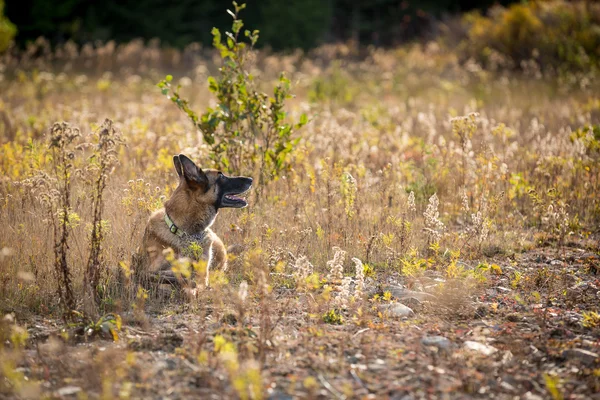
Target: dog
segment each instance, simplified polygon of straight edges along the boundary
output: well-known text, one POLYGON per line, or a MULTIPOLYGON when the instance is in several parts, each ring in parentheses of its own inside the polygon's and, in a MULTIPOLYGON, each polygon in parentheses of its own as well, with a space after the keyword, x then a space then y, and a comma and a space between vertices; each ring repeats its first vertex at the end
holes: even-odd
POLYGON ((214 222, 220 209, 225 208, 245 208, 248 204, 242 196, 250 190, 253 180, 249 177, 230 177, 217 170, 209 169, 202 170, 184 154, 173 156, 173 163, 180 181, 172 195, 165 203, 163 208, 154 212, 148 219, 141 245, 137 252, 135 274, 144 287, 151 283, 163 284, 167 283, 177 286, 182 285, 182 278, 174 273, 171 265, 163 253, 165 249, 171 248, 174 252, 175 258, 186 256, 191 258, 189 250, 193 244, 200 245, 203 251, 201 258, 207 259, 206 285, 208 285, 209 270, 218 269, 225 271, 227 267, 227 251, 222 241, 210 228, 214 222))

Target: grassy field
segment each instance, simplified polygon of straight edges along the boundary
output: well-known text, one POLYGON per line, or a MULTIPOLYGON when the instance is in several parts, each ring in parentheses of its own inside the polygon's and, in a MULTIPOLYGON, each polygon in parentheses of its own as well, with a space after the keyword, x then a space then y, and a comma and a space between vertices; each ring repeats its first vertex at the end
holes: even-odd
MULTIPOLYGON (((310 121, 293 135, 299 139, 280 178, 255 189, 245 210, 222 210, 213 228, 226 244, 244 248, 241 254, 231 257, 228 273, 211 275, 211 286, 190 297, 174 292, 144 292, 130 279, 132 255, 140 244, 146 219, 171 194, 177 183, 171 157, 182 152, 204 167, 212 166, 208 146, 185 116, 155 86, 168 73, 196 111, 217 105, 205 82, 219 67, 217 54, 193 46, 181 52, 135 43, 77 49, 68 45, 52 52, 43 41, 18 60, 5 56, 0 62, 0 312, 0 398, 392 398, 600 399, 600 282, 597 274, 600 268, 600 82, 592 72, 547 73, 532 60, 524 72, 493 71, 432 45, 357 52, 343 45, 322 47, 308 54, 252 54, 252 72, 266 89, 285 71, 296 95, 285 106, 291 121, 305 113, 310 121), (99 306, 90 312, 82 302, 94 228, 101 226, 98 288, 99 306), (77 314, 58 300, 65 277, 56 275, 56 253, 63 248, 77 314), (96 160, 104 119, 112 120, 110 162, 103 170, 96 160), (94 218, 98 176, 106 178, 100 221, 94 218), (70 132, 76 134, 62 153, 52 143, 70 132), (65 192, 71 200, 66 214, 59 206, 65 192), (69 123, 53 133, 50 127, 61 120, 69 123), (66 222, 67 239, 60 235, 60 221, 66 222), (68 168, 68 191, 62 179, 65 164, 68 168)), ((252 164, 241 164, 239 173, 256 177, 252 164)))

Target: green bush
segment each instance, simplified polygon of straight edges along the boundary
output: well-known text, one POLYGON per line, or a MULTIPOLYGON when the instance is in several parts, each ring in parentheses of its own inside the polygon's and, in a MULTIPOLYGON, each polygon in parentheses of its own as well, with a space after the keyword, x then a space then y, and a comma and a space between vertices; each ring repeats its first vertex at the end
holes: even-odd
POLYGON ((275 179, 289 166, 289 155, 299 140, 293 138, 293 132, 307 123, 307 117, 303 114, 297 123, 289 123, 284 108, 286 100, 291 97, 291 83, 282 73, 271 97, 258 90, 258 85, 248 67, 249 52, 258 40, 258 31, 242 31, 243 21, 237 15, 245 6, 234 3, 234 11, 227 10, 233 19, 231 32, 226 32, 224 41, 220 31, 216 28, 212 29, 214 47, 220 52, 222 63, 217 77, 208 77, 209 90, 216 96, 218 104, 216 108, 209 108, 201 115, 196 114, 190 107, 187 100, 180 97, 179 88, 171 87, 172 76, 168 76, 158 84, 164 94, 188 115, 194 125, 202 132, 205 143, 211 147, 210 156, 216 167, 237 174, 257 170, 259 174, 259 185, 275 179), (242 40, 243 36, 249 39, 249 44, 242 40))
POLYGON ((17 32, 15 25, 8 20, 8 18, 4 16, 4 0, 0 0, 0 53, 4 52, 10 45, 17 32))
POLYGON ((546 2, 530 2, 522 4, 514 4, 507 8, 497 7, 491 9, 488 16, 482 16, 478 11, 465 14, 462 19, 463 35, 459 48, 460 54, 466 58, 473 58, 487 66, 503 60, 517 68, 524 68, 524 62, 535 60, 540 69, 577 69, 581 70, 597 66, 600 53, 600 5, 580 2, 550 1, 546 2))

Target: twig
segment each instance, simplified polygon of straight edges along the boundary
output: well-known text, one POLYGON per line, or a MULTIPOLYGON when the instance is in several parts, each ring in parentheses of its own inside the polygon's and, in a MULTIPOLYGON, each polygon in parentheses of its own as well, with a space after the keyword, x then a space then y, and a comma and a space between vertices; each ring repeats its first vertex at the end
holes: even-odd
POLYGON ((270 275, 273 276, 281 276, 291 278, 295 277, 294 276, 293 274, 289 274, 281 273, 271 272, 270 275))
POLYGON ((369 328, 365 328, 363 329, 362 329, 356 332, 353 336, 354 337, 358 336, 358 335, 363 333, 371 329, 369 328))
POLYGON ((144 331, 139 330, 130 326, 125 326, 122 328, 129 330, 133 332, 141 335, 152 336, 152 334, 144 331))
POLYGON ((188 367, 194 372, 196 372, 196 373, 200 371, 200 368, 193 364, 188 360, 184 358, 183 359, 183 363, 188 367))
POLYGON ((323 386, 328 390, 337 398, 342 400, 346 399, 346 396, 342 394, 338 391, 326 380, 322 374, 318 374, 318 377, 323 386))
POLYGON ((370 391, 363 382, 353 369, 351 369, 350 372, 350 374, 359 385, 370 393, 370 391))

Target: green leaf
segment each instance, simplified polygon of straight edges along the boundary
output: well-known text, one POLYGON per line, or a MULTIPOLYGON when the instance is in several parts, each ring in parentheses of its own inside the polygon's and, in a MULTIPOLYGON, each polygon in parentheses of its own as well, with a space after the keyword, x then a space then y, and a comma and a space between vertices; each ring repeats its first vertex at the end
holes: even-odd
POLYGON ((216 166, 226 171, 239 173, 240 165, 248 164, 250 168, 262 166, 261 173, 268 180, 277 180, 281 172, 290 167, 290 159, 301 138, 292 138, 293 131, 308 123, 309 119, 305 114, 300 115, 298 123, 286 123, 285 100, 291 97, 290 88, 292 83, 284 74, 280 75, 279 80, 273 89, 273 98, 257 89, 263 85, 255 82, 255 77, 249 72, 247 62, 248 48, 258 40, 259 30, 245 30, 244 34, 250 42, 238 41, 239 34, 244 26, 243 21, 237 18, 239 11, 245 8, 245 4, 239 5, 234 2, 234 10, 226 10, 233 18, 231 32, 225 32, 225 42, 218 28, 212 28, 213 44, 221 58, 217 76, 207 78, 209 91, 215 95, 216 108, 206 107, 203 113, 198 115, 191 109, 187 100, 179 96, 179 88, 175 89, 171 88, 172 75, 170 75, 158 84, 162 92, 185 113, 202 134, 204 142, 210 146, 211 152, 209 157, 216 166))
POLYGON ((219 86, 215 78, 211 76, 208 78, 209 90, 213 93, 217 93, 219 89, 219 86))
POLYGON ((244 25, 242 20, 235 20, 232 25, 232 30, 235 34, 239 33, 239 32, 243 26, 244 25))
POLYGON ((302 126, 303 126, 307 124, 308 122, 308 118, 306 114, 304 112, 302 115, 301 113, 299 124, 297 125, 302 126))

